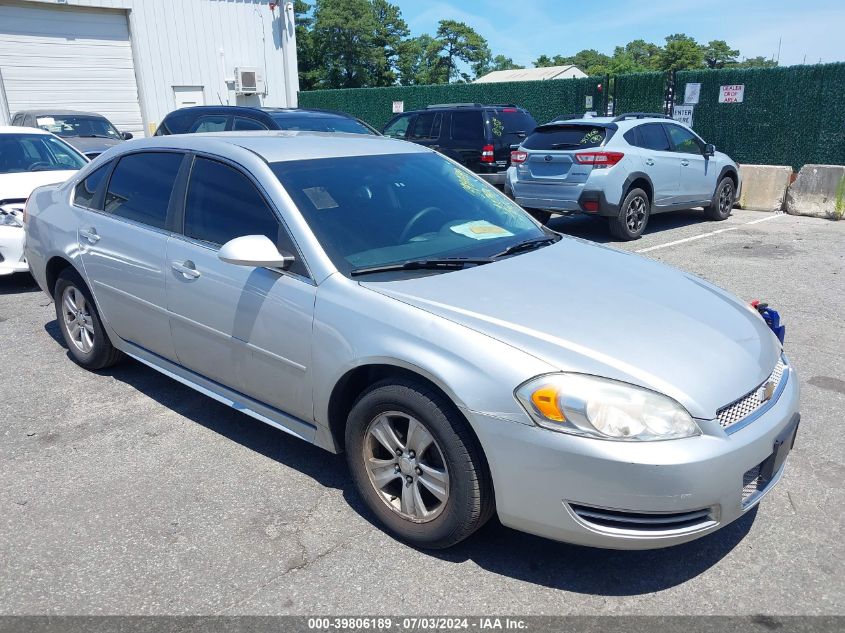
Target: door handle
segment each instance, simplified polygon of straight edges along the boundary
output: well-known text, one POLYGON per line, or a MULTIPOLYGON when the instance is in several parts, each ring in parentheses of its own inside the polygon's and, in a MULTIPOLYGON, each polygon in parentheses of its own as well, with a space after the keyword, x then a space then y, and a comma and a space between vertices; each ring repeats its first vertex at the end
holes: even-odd
POLYGON ((171 268, 177 272, 188 278, 195 279, 200 277, 201 273, 196 268, 193 262, 189 260, 182 263, 175 262, 171 263, 171 268))
POLYGON ((655 163, 653 159, 649 158, 645 160, 645 164, 648 166, 653 166, 655 163))
POLYGON ((681 160, 681 165, 683 166, 687 166, 690 164, 688 160, 684 159, 685 160, 681 160))
POLYGON ((94 244, 98 242, 101 238, 97 233, 95 228, 92 227, 88 229, 79 229, 79 235, 88 241, 89 243, 94 244))

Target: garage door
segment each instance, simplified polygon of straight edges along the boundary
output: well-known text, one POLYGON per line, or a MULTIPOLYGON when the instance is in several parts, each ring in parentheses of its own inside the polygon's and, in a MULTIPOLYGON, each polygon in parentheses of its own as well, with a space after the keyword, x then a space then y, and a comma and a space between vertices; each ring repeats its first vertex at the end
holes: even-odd
POLYGON ((110 12, 75 8, 36 7, 16 5, 0 5, 0 72, 10 114, 24 109, 47 108, 61 108, 97 112, 107 117, 121 130, 142 134, 143 130, 126 15, 122 12, 110 12))

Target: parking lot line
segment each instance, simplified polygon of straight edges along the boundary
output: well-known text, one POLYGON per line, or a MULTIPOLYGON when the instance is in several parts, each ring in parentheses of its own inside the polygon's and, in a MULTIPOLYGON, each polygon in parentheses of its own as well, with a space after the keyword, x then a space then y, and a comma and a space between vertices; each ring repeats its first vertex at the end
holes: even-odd
POLYGON ((644 253, 704 238, 730 231, 737 230, 743 226, 762 222, 774 219, 783 216, 783 212, 747 222, 745 222, 740 225, 717 230, 702 234, 681 239, 641 249, 634 251, 637 253, 644 253))

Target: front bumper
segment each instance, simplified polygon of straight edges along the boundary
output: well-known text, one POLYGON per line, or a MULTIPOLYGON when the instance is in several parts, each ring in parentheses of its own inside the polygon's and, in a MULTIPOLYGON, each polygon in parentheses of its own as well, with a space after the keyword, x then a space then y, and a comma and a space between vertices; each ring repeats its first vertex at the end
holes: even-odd
POLYGON ((772 455, 775 441, 798 420, 799 394, 797 377, 790 366, 785 387, 777 402, 752 423, 728 437, 715 421, 699 422, 703 434, 697 437, 659 442, 613 442, 567 435, 474 412, 468 414, 487 457, 493 479, 498 514, 503 525, 556 540, 596 547, 619 549, 648 549, 672 546, 704 536, 736 520, 755 505, 779 481, 783 467, 771 477, 766 486, 749 493, 748 475, 772 455))
POLYGON ((25 232, 23 228, 11 226, 0 226, 0 276, 7 275, 17 272, 27 272, 28 266, 24 254, 25 232))

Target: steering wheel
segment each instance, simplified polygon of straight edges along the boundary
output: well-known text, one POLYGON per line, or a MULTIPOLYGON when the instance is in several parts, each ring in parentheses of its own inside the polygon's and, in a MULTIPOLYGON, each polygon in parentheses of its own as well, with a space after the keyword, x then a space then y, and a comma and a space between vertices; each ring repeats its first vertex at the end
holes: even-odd
POLYGON ((445 217, 445 212, 437 206, 430 206, 422 209, 415 214, 408 222, 404 228, 399 238, 399 243, 405 243, 413 236, 413 232, 422 221, 432 214, 439 214, 445 217))
POLYGON ((41 167, 45 167, 49 168, 50 167, 50 163, 41 161, 42 162, 37 162, 33 163, 29 166, 28 171, 34 171, 38 168, 41 167))

